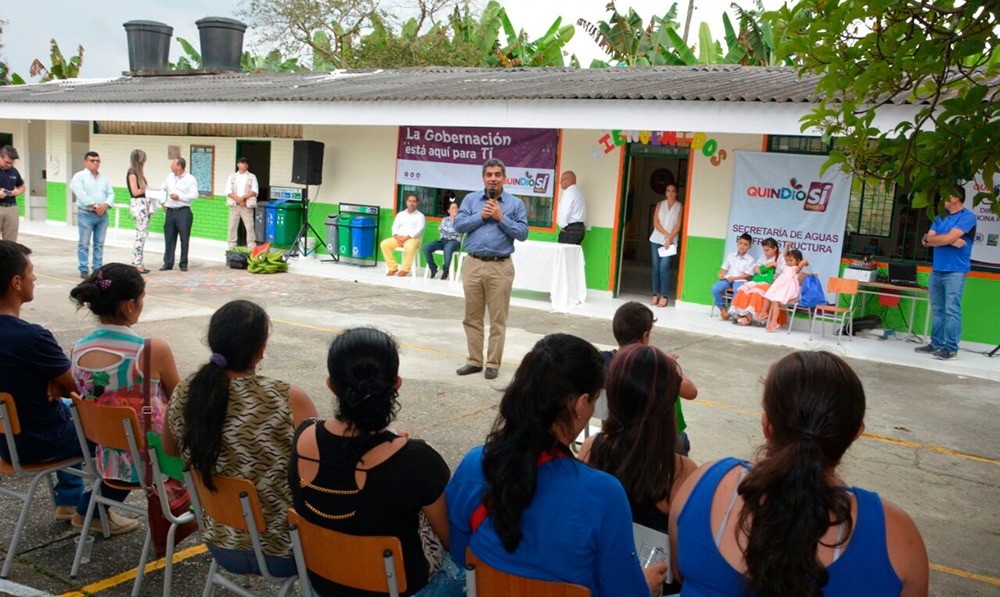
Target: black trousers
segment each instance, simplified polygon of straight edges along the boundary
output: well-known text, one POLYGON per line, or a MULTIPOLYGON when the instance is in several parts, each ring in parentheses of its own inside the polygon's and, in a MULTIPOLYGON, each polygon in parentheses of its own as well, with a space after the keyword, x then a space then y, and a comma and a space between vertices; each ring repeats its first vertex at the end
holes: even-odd
POLYGON ((193 223, 193 215, 190 207, 181 207, 179 208, 166 208, 164 230, 165 242, 164 265, 173 268, 176 243, 179 235, 181 245, 179 265, 186 268, 188 264, 188 253, 190 237, 193 223))
POLYGON ((569 224, 559 232, 558 243, 581 245, 584 238, 586 230, 584 224, 579 222, 569 224))

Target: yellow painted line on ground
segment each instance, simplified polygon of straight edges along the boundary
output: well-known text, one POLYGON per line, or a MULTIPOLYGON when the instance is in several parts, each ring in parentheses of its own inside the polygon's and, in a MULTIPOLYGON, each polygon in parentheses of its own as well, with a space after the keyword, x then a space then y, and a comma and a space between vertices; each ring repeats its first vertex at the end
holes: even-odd
MULTIPOLYGON (((83 587, 78 591, 65 593, 60 597, 83 597, 87 595, 101 592, 133 580, 136 576, 138 568, 134 568, 83 587)), ((184 560, 207 552, 207 547, 202 544, 190 547, 175 553, 173 559, 174 564, 184 560)), ((166 558, 161 558, 146 565, 144 575, 165 568, 166 558)), ((144 577, 144 585, 146 580, 144 577)))
POLYGON ((865 432, 862 437, 876 441, 908 447, 927 450, 955 457, 993 465, 1000 465, 1000 460, 990 458, 961 452, 938 446, 909 441, 865 432))
POLYGON ((973 573, 958 569, 933 563, 930 563, 930 569, 939 572, 962 578, 976 581, 995 586, 1000 586, 1000 578, 990 576, 986 575, 973 573))

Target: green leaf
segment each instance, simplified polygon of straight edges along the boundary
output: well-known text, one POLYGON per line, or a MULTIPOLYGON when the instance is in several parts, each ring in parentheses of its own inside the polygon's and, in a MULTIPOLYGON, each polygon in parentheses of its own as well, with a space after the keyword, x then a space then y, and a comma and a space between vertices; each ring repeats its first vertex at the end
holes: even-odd
POLYGON ((712 39, 711 32, 707 23, 701 22, 699 32, 699 63, 704 64, 714 64, 716 60, 715 44, 712 39))

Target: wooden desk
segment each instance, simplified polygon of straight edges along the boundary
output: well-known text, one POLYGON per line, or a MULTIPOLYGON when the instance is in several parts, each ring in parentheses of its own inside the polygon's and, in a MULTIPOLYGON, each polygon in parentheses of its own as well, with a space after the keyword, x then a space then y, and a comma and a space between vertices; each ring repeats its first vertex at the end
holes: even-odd
POLYGON ((929 288, 921 286, 906 286, 880 282, 859 282, 858 289, 858 294, 863 294, 875 296, 885 296, 910 301, 910 315, 907 332, 910 336, 914 335, 912 329, 915 316, 916 302, 925 302, 927 306, 924 330, 926 335, 930 335, 930 319, 931 311, 929 299, 929 288))

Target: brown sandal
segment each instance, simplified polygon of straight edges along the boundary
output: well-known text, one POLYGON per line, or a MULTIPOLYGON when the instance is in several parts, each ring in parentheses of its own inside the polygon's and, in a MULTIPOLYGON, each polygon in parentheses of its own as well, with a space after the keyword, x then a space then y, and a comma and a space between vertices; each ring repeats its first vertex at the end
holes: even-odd
POLYGON ((664 296, 660 298, 657 304, 657 307, 663 308, 668 306, 668 298, 664 296))
POLYGON ((745 316, 740 316, 736 321, 737 325, 744 326, 749 326, 751 325, 751 321, 749 317, 745 316))
POLYGON ((660 299, 659 295, 654 294, 650 304, 652 306, 657 306, 658 302, 660 299))

